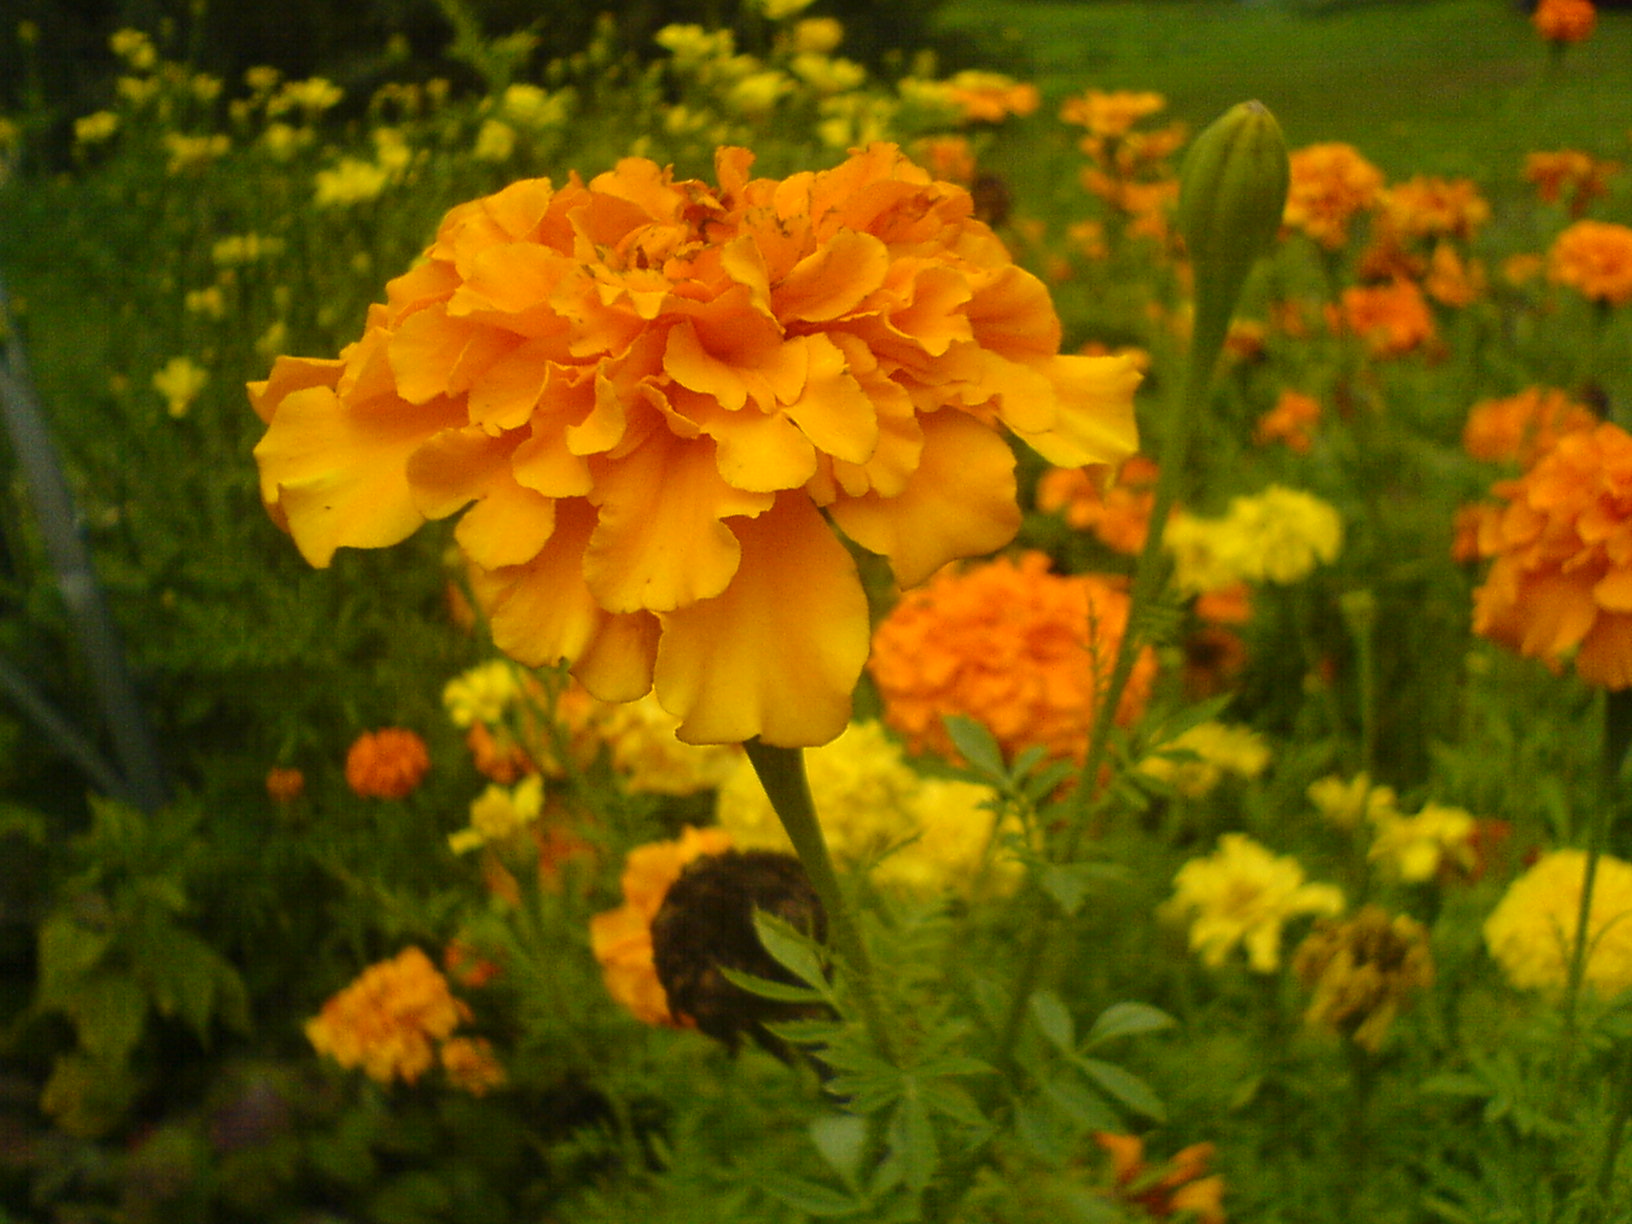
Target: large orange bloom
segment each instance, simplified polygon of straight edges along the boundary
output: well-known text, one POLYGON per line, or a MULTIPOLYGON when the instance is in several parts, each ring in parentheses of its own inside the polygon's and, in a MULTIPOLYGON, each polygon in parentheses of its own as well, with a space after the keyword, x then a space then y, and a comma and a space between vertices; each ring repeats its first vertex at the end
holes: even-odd
POLYGON ((1290 153, 1290 182, 1283 222, 1288 229, 1302 232, 1328 250, 1337 250, 1348 244, 1349 223, 1355 214, 1375 207, 1384 185, 1384 175, 1352 146, 1338 141, 1308 146, 1290 153))
POLYGON ((1582 219, 1567 227, 1555 240, 1548 254, 1548 277, 1555 282, 1570 286, 1590 300, 1618 306, 1632 300, 1632 227, 1582 219))
POLYGON ((1480 522, 1478 546, 1481 555, 1495 559, 1484 585, 1475 592, 1474 631, 1560 670, 1573 651, 1576 672, 1589 683, 1611 689, 1632 687, 1632 437, 1613 423, 1565 434, 1523 477, 1496 485, 1494 492, 1508 504, 1480 522))
POLYGON ((1012 451, 994 427, 1002 423, 1058 466, 1118 461, 1134 448, 1131 394, 1139 378, 1125 359, 1059 356, 1060 325, 1043 283, 1015 265, 959 187, 934 181, 889 144, 872 145, 830 171, 751 181, 747 149, 719 151, 716 188, 633 158, 589 182, 526 180, 449 212, 421 264, 391 283, 361 337, 334 360, 283 357, 250 394, 268 429, 256 450, 264 502, 313 565, 326 566, 339 546, 389 546, 428 520, 465 512, 456 531, 500 648, 530 666, 564 661, 603 700, 632 700, 653 688, 687 742, 823 743, 842 731, 868 647, 868 609, 852 558, 828 525, 888 560, 902 586, 917 584, 950 559, 993 551, 1017 530, 1012 451))
POLYGON ((1479 401, 1470 409, 1462 439, 1465 451, 1473 458, 1493 462, 1512 462, 1527 467, 1554 445, 1564 434, 1596 425, 1599 419, 1588 407, 1574 401, 1562 390, 1532 385, 1512 396, 1479 401))
POLYGON ((1592 0, 1540 0, 1532 16, 1532 22, 1539 34, 1546 40, 1558 44, 1580 42, 1590 36, 1596 24, 1596 10, 1592 0))
MULTIPOLYGON (((1065 576, 1050 572, 1047 555, 1035 552, 959 570, 948 569, 918 591, 909 592, 876 630, 870 671, 883 700, 885 722, 901 734, 912 751, 933 751, 953 760, 957 755, 941 719, 947 715, 965 715, 984 724, 1009 754, 1038 745, 1057 758, 1084 759, 1099 702, 1107 689, 1128 618, 1130 599, 1116 580, 1086 574, 1065 576)), ((1115 716, 1125 726, 1143 713, 1158 666, 1149 646, 1142 647, 1115 716)))

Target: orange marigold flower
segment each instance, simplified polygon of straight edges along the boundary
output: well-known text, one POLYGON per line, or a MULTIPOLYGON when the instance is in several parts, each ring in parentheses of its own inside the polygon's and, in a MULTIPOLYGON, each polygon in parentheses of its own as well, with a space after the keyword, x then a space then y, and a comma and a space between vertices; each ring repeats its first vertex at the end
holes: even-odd
MULTIPOLYGON (((1127 621, 1130 599, 1114 580, 1091 575, 1051 574, 1047 556, 1033 552, 959 570, 945 570, 920 590, 908 592, 875 631, 870 671, 884 703, 886 723, 903 735, 913 752, 933 751, 951 760, 958 757, 941 721, 944 715, 962 714, 985 724, 1008 753, 1036 744, 1056 757, 1082 760, 1101 695, 1105 689, 1127 621)), ((1116 715, 1119 725, 1133 722, 1142 712, 1157 670, 1153 651, 1143 648, 1116 715)))
POLYGON ((1487 501, 1459 506, 1454 513, 1451 551, 1451 557, 1457 564, 1471 564, 1481 559, 1479 540, 1486 532, 1496 529, 1495 524, 1500 518, 1503 508, 1487 501))
POLYGON ((411 730, 389 727, 361 734, 348 751, 345 769, 346 782, 356 794, 365 798, 401 799, 418 787, 431 764, 427 748, 422 738, 411 730))
POLYGON ((915 159, 927 168, 936 179, 968 186, 974 182, 977 166, 975 154, 968 138, 961 135, 940 135, 921 138, 911 147, 915 159))
POLYGON ((1034 84, 1017 82, 1004 74, 972 69, 958 72, 944 82, 949 97, 966 121, 998 122, 1011 115, 1024 116, 1034 113, 1040 105, 1040 92, 1034 84))
POLYGON ((1081 469, 1050 469, 1041 476, 1036 491, 1037 509, 1049 513, 1062 513, 1068 524, 1077 531, 1090 531, 1108 547, 1126 555, 1136 555, 1144 546, 1158 472, 1155 462, 1136 454, 1123 463, 1114 480, 1107 484, 1081 469))
POLYGON ((304 1032, 316 1050, 347 1068, 361 1067, 369 1077, 385 1085, 400 1080, 412 1084, 434 1064, 434 1043, 444 1040, 470 1015, 468 1007, 453 996, 444 977, 421 949, 411 946, 392 959, 370 966, 351 984, 328 1000, 317 1017, 307 1022, 304 1032))
POLYGON ((654 967, 651 927, 668 891, 685 866, 698 857, 722 853, 732 847, 730 835, 717 828, 700 829, 687 826, 678 839, 645 844, 629 852, 620 882, 625 903, 616 909, 592 916, 590 923, 591 945, 610 995, 643 1023, 685 1027, 687 1019, 673 1014, 654 967))
POLYGON ((1132 394, 1139 377, 1125 361, 1059 355, 1060 324, 1043 282, 1016 266, 961 187, 934 181, 890 144, 873 144, 830 171, 751 180, 748 149, 720 149, 715 187, 632 157, 591 181, 524 180, 448 213, 423 261, 390 284, 361 338, 334 360, 283 357, 249 393, 268 430, 256 448, 264 503, 312 564, 326 566, 339 546, 389 546, 430 519, 464 513, 456 532, 499 647, 528 666, 564 662, 597 697, 622 702, 654 689, 688 743, 822 744, 844 729, 868 646, 868 605, 851 555, 832 530, 888 560, 903 588, 922 581, 948 561, 1001 548, 1018 529, 1012 451, 995 426, 1004 425, 1058 466, 1118 462, 1135 448, 1132 394))
POLYGON ((1490 208, 1473 179, 1448 179, 1431 176, 1418 176, 1386 188, 1380 195, 1383 221, 1389 230, 1405 238, 1454 238, 1464 241, 1470 240, 1490 218, 1490 208))
POLYGON ((1283 389, 1278 396, 1275 406, 1259 418, 1255 426, 1254 439, 1260 446, 1279 441, 1297 453, 1307 453, 1313 445, 1309 430, 1321 419, 1322 409, 1318 399, 1290 389, 1283 389))
POLYGON ((1411 281, 1399 279, 1384 285, 1349 286, 1342 293, 1342 320, 1347 328, 1362 338, 1373 356, 1397 356, 1407 354, 1431 341, 1436 335, 1434 320, 1421 290, 1411 281))
POLYGON ((1526 252, 1507 257, 1502 264, 1503 279, 1509 284, 1515 287, 1521 287, 1532 281, 1545 270, 1546 261, 1542 255, 1526 252))
POLYGON ((1430 297, 1444 305, 1454 307, 1464 307, 1481 297, 1486 287, 1483 265, 1477 260, 1464 261, 1451 242, 1440 242, 1434 249, 1424 281, 1424 287, 1430 297))
POLYGON ((491 1045, 486 1039, 460 1036, 451 1038, 443 1043, 438 1051, 440 1064, 450 1083, 474 1096, 484 1096, 493 1089, 504 1085, 507 1081, 507 1075, 495 1056, 491 1045))
POLYGON ((1541 37, 1555 44, 1582 42, 1592 34, 1596 21, 1596 10, 1592 0, 1540 0, 1532 15, 1532 23, 1541 37))
POLYGON ((1062 106, 1060 118, 1065 122, 1084 127, 1095 136, 1117 138, 1124 136, 1142 119, 1166 109, 1166 98, 1159 93, 1147 91, 1102 91, 1090 89, 1083 94, 1067 99, 1062 106))
POLYGON ((1523 178, 1536 185, 1538 198, 1545 203, 1556 203, 1566 199, 1571 216, 1580 217, 1593 200, 1608 195, 1608 178, 1620 171, 1620 163, 1596 158, 1583 151, 1566 149, 1552 152, 1533 152, 1526 155, 1523 178))
POLYGON ((1470 410, 1462 437, 1463 447, 1472 458, 1492 462, 1510 462, 1527 468, 1564 434, 1596 425, 1599 418, 1588 407, 1570 399, 1563 390, 1533 385, 1512 396, 1479 401, 1470 410))
POLYGON ((305 790, 305 777, 300 769, 276 767, 269 770, 265 780, 266 789, 270 798, 279 803, 289 803, 301 797, 305 790))
POLYGON ((1560 671, 1573 654, 1574 669, 1589 684, 1611 689, 1632 687, 1632 436, 1611 423, 1566 434, 1520 478, 1495 485, 1493 492, 1507 504, 1482 524, 1478 551, 1494 560, 1485 582, 1474 594, 1473 631, 1560 671))
POLYGON ((1095 1143, 1111 1157, 1114 1195, 1120 1200, 1138 1206, 1155 1219, 1165 1219, 1182 1214, 1200 1224, 1226 1224, 1222 1203, 1224 1183, 1221 1175, 1207 1175, 1207 1169, 1217 1149, 1210 1143, 1198 1143, 1182 1149, 1166 1162, 1153 1164, 1145 1159, 1143 1140, 1134 1136, 1096 1132, 1095 1143))
POLYGON ((1572 287, 1590 300, 1619 306, 1632 299, 1632 227, 1582 219, 1567 227, 1555 240, 1548 254, 1548 278, 1554 282, 1572 287))
POLYGON ((1303 233, 1328 250, 1336 250, 1348 244, 1350 222, 1356 213, 1374 208, 1384 185, 1384 175, 1349 144, 1333 142, 1312 145, 1290 153, 1290 185, 1283 221, 1287 228, 1303 233))

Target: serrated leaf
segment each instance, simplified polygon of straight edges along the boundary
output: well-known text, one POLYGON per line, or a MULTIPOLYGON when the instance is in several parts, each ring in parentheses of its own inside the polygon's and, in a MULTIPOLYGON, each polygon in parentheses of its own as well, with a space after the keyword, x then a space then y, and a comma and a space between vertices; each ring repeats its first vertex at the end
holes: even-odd
POLYGON ((825 1003, 828 996, 803 986, 792 985, 760 977, 756 975, 719 965, 720 973, 732 984, 756 996, 780 1002, 801 1003, 825 1003))
POLYGON ((1075 1063, 1107 1093, 1132 1110, 1156 1121, 1166 1121, 1165 1108, 1152 1089, 1139 1077, 1121 1067, 1097 1059, 1083 1058, 1075 1063))
POLYGON ((1005 783, 1010 776, 1000 747, 989 729, 981 723, 962 715, 943 716, 943 724, 954 746, 974 772, 995 783, 1005 783))
POLYGON ((1066 760, 1053 762, 1025 779, 1021 787, 1021 793, 1033 803, 1038 803, 1055 792, 1069 778, 1075 774, 1077 768, 1073 762, 1066 760))
POLYGON ((1069 1011, 1056 994, 1047 990, 1039 990, 1030 997, 1028 1006, 1033 1022, 1042 1036, 1058 1049, 1069 1054, 1075 1052, 1075 1026, 1069 1011))
POLYGON ((867 1204, 852 1195, 794 1175, 767 1171, 760 1174, 756 1182, 766 1194, 787 1206, 821 1218, 837 1218, 858 1215, 867 1209, 867 1204))
POLYGON ((1176 1019, 1160 1009, 1139 1002, 1120 1002, 1107 1007, 1095 1021, 1085 1039, 1084 1048, 1091 1049, 1116 1038, 1163 1030, 1177 1026, 1176 1019))
POLYGON ((768 1032, 791 1045, 802 1047, 828 1045, 843 1033, 845 1026, 842 1022, 815 1020, 790 1020, 788 1021, 765 1022, 762 1027, 768 1032))
POLYGON ((986 1130, 990 1124, 971 1094, 955 1083, 939 1080, 923 1084, 920 1090, 926 1106, 931 1110, 965 1126, 979 1130, 986 1130))
POLYGON ((764 949, 777 963, 818 992, 824 998, 830 997, 831 991, 821 956, 810 938, 785 921, 764 911, 756 909, 753 916, 755 931, 764 949))

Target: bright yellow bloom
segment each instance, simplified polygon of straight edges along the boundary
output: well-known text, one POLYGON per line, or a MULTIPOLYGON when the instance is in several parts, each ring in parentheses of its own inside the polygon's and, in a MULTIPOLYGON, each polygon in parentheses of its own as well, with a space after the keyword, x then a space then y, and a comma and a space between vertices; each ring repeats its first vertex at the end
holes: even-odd
POLYGON ((1342 519, 1333 507, 1310 494, 1274 484, 1257 495, 1233 498, 1223 519, 1208 519, 1182 512, 1171 516, 1162 542, 1175 559, 1174 584, 1187 593, 1213 592, 1243 581, 1289 585, 1306 577, 1317 564, 1334 562, 1342 548, 1342 519))
POLYGON ((515 130, 508 124, 500 120, 490 118, 484 120, 478 132, 472 155, 479 161, 500 162, 508 160, 514 152, 516 137, 515 130))
POLYGON ((319 207, 343 207, 376 199, 383 191, 391 179, 390 172, 377 164, 350 157, 344 157, 332 168, 320 171, 314 177, 315 190, 314 201, 319 207))
POLYGON ((168 414, 173 418, 181 418, 187 415, 192 404, 208 383, 208 372, 185 356, 172 358, 152 377, 152 385, 166 400, 168 414))
POLYGON ((344 97, 343 90, 324 78, 312 78, 305 80, 288 82, 268 100, 266 110, 268 115, 275 117, 293 110, 301 110, 308 119, 316 117, 339 103, 344 97))
POLYGON ((825 55, 836 49, 843 42, 844 30, 842 23, 836 19, 827 17, 801 19, 792 29, 792 45, 795 53, 825 55))
POLYGON ((1343 909, 1343 893, 1334 885, 1305 883, 1304 870, 1294 857, 1275 857, 1267 848, 1241 833, 1223 834, 1213 856, 1187 861, 1175 876, 1175 894, 1163 907, 1165 917, 1189 924, 1189 946, 1208 966, 1219 966, 1236 947, 1244 947, 1250 968, 1259 973, 1271 973, 1279 966, 1283 925, 1303 914, 1335 915, 1343 909))
POLYGON ((558 126, 566 119, 571 101, 566 92, 551 94, 537 86, 523 83, 509 85, 500 98, 499 109, 506 119, 534 130, 542 130, 558 126))
POLYGON ((743 756, 735 745, 695 745, 682 742, 675 736, 680 720, 665 710, 651 693, 638 700, 625 703, 599 703, 593 730, 609 748, 610 762, 622 785, 632 793, 688 795, 719 787, 735 771, 743 756))
POLYGON ((1259 776, 1270 762, 1270 749, 1259 734, 1248 728, 1213 722, 1203 722, 1168 741, 1137 765, 1141 773, 1166 783, 1183 796, 1197 799, 1209 793, 1228 775, 1248 780, 1259 776))
POLYGON ((652 162, 632 158, 589 183, 527 180, 450 212, 422 263, 390 284, 363 337, 334 360, 282 358, 250 395, 268 430, 256 450, 265 505, 313 565, 328 565, 336 548, 395 544, 427 520, 466 512, 456 532, 501 649, 531 666, 566 660, 583 683, 606 700, 631 700, 653 688, 689 743, 821 744, 842 731, 868 647, 868 609, 852 558, 831 529, 888 560, 903 587, 920 582, 949 560, 1000 548, 1018 528, 1012 454, 999 423, 1060 465, 1115 462, 1133 448, 1133 369, 1124 359, 1059 356, 1060 325, 1041 281, 1015 266, 961 188, 935 182, 888 145, 875 145, 830 171, 750 181, 748 151, 723 148, 716 157, 720 186, 677 180, 652 162))
POLYGON ((516 665, 507 660, 495 659, 469 668, 446 684, 443 691, 443 704, 455 726, 466 729, 478 722, 492 724, 501 721, 511 706, 522 694, 523 689, 516 665))
POLYGON ((110 139, 118 129, 119 117, 117 113, 104 110, 76 119, 74 123, 74 132, 76 141, 81 144, 95 144, 110 139))
MULTIPOLYGON (((1515 881, 1487 919, 1483 928, 1486 945, 1514 988, 1558 993, 1565 987, 1576 940, 1586 863, 1585 851, 1569 849, 1549 853, 1515 881)), ((1587 955, 1583 981, 1606 999, 1632 988, 1632 864, 1605 854, 1598 862, 1586 933, 1587 955)))
POLYGON ((1391 787, 1373 785, 1368 774, 1362 772, 1347 782, 1334 775, 1321 778, 1307 787, 1307 797, 1327 822, 1341 829, 1354 830, 1364 821, 1380 824, 1399 816, 1396 806, 1396 794, 1391 787))
POLYGON ((123 28, 110 35, 109 46, 112 52, 133 70, 141 72, 151 71, 157 65, 157 53, 148 35, 144 32, 129 28, 123 28))
MULTIPOLYGON (((871 877, 876 883, 924 893, 950 887, 965 892, 984 875, 992 848, 995 796, 989 788, 965 782, 921 777, 906 762, 900 749, 875 722, 853 723, 838 739, 805 753, 810 790, 834 859, 847 868, 875 864, 871 877)), ((791 844, 753 769, 744 759, 719 792, 717 819, 739 849, 791 850, 791 844)), ((1007 861, 993 865, 1000 880, 1013 881, 1015 864, 1007 861)))
POLYGON ((459 855, 490 844, 507 842, 523 831, 542 814, 544 796, 542 776, 535 773, 524 777, 513 789, 491 783, 470 805, 470 826, 448 836, 450 850, 459 855))
POLYGON ((451 994, 446 980, 422 950, 410 946, 395 958, 369 967, 357 980, 325 1002, 320 1015, 307 1022, 305 1032, 314 1049, 347 1068, 361 1067, 368 1076, 385 1085, 400 1079, 411 1084, 432 1067, 435 1057, 433 1043, 445 1040, 461 1022, 469 1018, 469 1009, 451 994))
POLYGON ((162 140, 170 156, 166 172, 173 175, 200 169, 226 154, 230 147, 230 139, 223 134, 192 136, 167 131, 162 140))
POLYGON ((1370 861, 1384 864, 1403 881, 1419 883, 1431 880, 1447 865, 1471 869, 1476 861, 1473 839, 1476 825, 1474 817, 1463 809, 1429 802, 1414 816, 1394 814, 1374 819, 1376 830, 1368 855, 1370 861))

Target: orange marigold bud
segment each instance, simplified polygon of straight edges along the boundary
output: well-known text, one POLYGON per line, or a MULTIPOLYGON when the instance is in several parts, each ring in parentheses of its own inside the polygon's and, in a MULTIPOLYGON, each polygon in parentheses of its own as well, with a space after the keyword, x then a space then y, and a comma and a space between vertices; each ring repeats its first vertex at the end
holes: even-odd
POLYGON ((417 788, 431 765, 425 742, 413 731, 400 728, 384 728, 360 735, 348 752, 345 771, 348 784, 357 795, 366 798, 401 799, 417 788))

